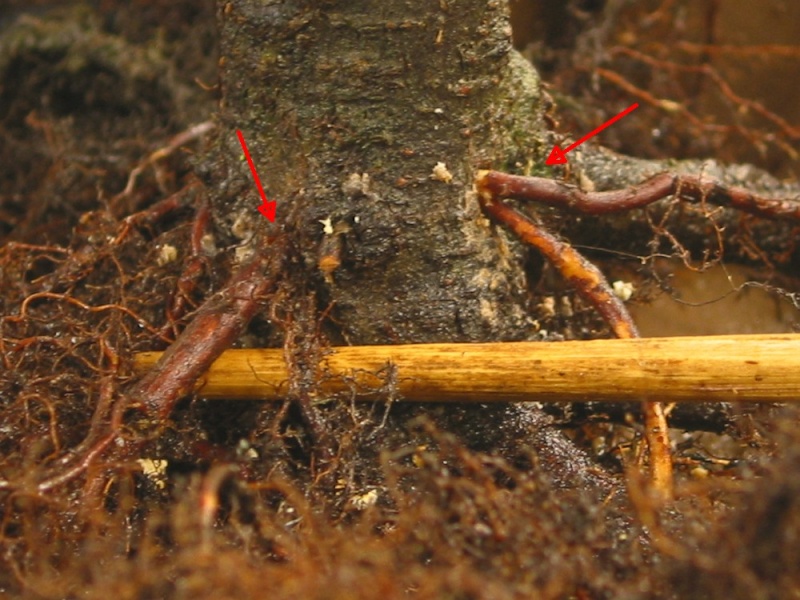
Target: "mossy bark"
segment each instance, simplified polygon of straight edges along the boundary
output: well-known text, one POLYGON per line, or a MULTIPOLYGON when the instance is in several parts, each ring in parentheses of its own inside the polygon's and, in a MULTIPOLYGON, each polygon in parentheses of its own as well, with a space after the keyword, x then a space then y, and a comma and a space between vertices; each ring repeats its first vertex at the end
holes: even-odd
POLYGON ((333 301, 333 316, 343 340, 352 344, 520 339, 527 335, 526 290, 522 257, 481 216, 472 185, 474 170, 488 167, 530 170, 545 149, 538 80, 533 68, 512 50, 506 0, 411 1, 363 0, 287 0, 271 2, 235 0, 217 3, 221 34, 221 105, 218 143, 208 163, 215 186, 216 218, 224 233, 247 241, 260 228, 289 232, 302 255, 298 266, 323 307, 333 301), (278 200, 277 221, 271 225, 257 211, 259 200, 234 131, 242 129, 269 198, 278 200), (339 248, 341 265, 330 273, 319 267, 320 253, 339 248))

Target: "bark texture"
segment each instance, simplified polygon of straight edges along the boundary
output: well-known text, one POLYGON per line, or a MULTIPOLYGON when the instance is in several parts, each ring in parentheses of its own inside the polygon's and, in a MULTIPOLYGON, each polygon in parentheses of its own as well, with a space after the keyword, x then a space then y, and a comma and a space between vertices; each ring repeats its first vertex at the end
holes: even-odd
POLYGON ((259 228, 281 228, 290 233, 302 258, 295 264, 323 306, 334 303, 333 316, 344 341, 355 344, 519 339, 526 336, 526 289, 520 255, 481 216, 472 182, 476 168, 531 168, 546 147, 540 113, 539 83, 533 68, 512 50, 506 0, 447 1, 323 0, 235 1, 217 3, 221 25, 221 85, 220 138, 207 164, 210 178, 217 183, 216 216, 224 235, 240 238, 245 250, 259 228), (234 131, 243 130, 269 198, 278 200, 277 222, 271 225, 256 211, 259 201, 234 131), (330 259, 320 270, 320 256, 330 259))

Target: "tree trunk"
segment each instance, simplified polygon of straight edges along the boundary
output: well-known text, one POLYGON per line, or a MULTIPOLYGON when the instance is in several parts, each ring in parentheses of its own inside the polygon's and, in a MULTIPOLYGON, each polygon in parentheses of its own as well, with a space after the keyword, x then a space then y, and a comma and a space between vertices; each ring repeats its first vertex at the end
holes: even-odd
POLYGON ((439 0, 286 0, 266 3, 252 0, 218 1, 221 30, 221 89, 220 135, 207 171, 216 185, 215 215, 226 235, 242 239, 242 251, 252 250, 259 227, 290 234, 301 256, 296 273, 315 294, 321 308, 333 303, 334 340, 357 344, 521 339, 528 333, 522 250, 506 244, 504 234, 494 230, 481 215, 473 188, 473 172, 484 167, 530 170, 545 149, 537 74, 512 48, 506 0, 439 0), (271 225, 257 210, 260 201, 234 131, 243 132, 269 198, 278 200, 276 223, 271 225))

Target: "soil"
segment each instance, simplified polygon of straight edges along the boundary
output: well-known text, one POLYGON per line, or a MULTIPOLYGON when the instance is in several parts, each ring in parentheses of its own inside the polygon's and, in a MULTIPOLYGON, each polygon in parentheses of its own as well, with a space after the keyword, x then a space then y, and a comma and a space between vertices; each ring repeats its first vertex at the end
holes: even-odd
MULTIPOLYGON (((665 505, 652 496, 636 460, 641 437, 633 406, 540 408, 484 406, 480 419, 467 407, 394 403, 388 379, 384 401, 356 405, 352 397, 327 398, 322 406, 339 453, 327 472, 314 465, 313 443, 293 405, 257 402, 211 402, 189 395, 166 422, 146 421, 136 414, 114 415, 113 404, 131 387, 133 353, 167 347, 203 300, 224 284, 232 269, 236 247, 215 247, 195 166, 208 144, 207 130, 192 128, 211 121, 216 110, 216 35, 212 2, 103 1, 81 4, 11 1, 0 13, 0 554, 0 590, 4 597, 59 598, 379 598, 784 598, 800 591, 800 439, 794 406, 713 407, 687 414, 676 408, 673 434, 678 470, 675 501, 665 505), (93 454, 116 417, 123 422, 112 447, 93 454)), ((541 312, 541 327, 564 337, 599 335, 596 318, 535 259, 537 292, 570 311, 541 312)), ((786 248, 786 255, 740 254, 749 281, 785 307, 797 292, 797 249, 786 248)), ((670 272, 654 264, 634 272, 650 295, 663 297, 670 272)), ((239 345, 273 336, 265 319, 257 319, 239 345)), ((567 2, 583 10, 564 31, 583 26, 595 3, 567 2)), ((600 249, 595 254, 612 273, 630 268, 600 249)), ((783 310, 781 328, 797 328, 798 318, 783 310)), ((570 43, 561 36, 551 59, 570 43)), ((674 133, 669 151, 683 147, 674 133)), ((565 232, 580 228, 564 221, 565 232)))

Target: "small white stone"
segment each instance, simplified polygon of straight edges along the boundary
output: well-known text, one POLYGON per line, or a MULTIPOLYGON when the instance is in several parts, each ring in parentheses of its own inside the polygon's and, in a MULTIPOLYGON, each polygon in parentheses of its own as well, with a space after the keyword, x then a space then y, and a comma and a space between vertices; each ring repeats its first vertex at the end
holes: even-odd
POLYGON ((236 449, 238 455, 253 460, 257 459, 259 456, 258 452, 251 446, 248 440, 243 438, 239 440, 236 449))
POLYGON ((165 244, 159 248, 159 252, 156 261, 159 266, 163 266, 176 260, 178 256, 178 252, 176 247, 168 244, 165 244))
POLYGON ((560 300, 561 307, 560 310, 560 314, 567 318, 573 317, 574 313, 572 302, 568 296, 563 296, 560 300))
POLYGON ((613 282, 612 286, 614 295, 615 295, 620 299, 624 301, 628 301, 632 296, 635 290, 634 285, 630 282, 626 282, 619 280, 613 282))
POLYGON ((350 503, 356 510, 363 510, 372 506, 377 502, 379 495, 377 490, 373 489, 363 494, 351 497, 350 499, 350 503))
POLYGON ((253 254, 253 250, 252 245, 248 244, 244 244, 239 246, 234 250, 234 254, 235 260, 237 264, 242 264, 246 262, 253 254))
POLYGON ((335 232, 332 223, 332 221, 330 217, 327 218, 319 221, 323 227, 323 231, 325 235, 331 235, 335 232))
POLYGON ((370 178, 368 173, 351 173, 342 184, 342 190, 348 197, 355 197, 361 195, 365 195, 369 192, 370 182, 370 178))
POLYGON ((247 211, 241 211, 231 227, 231 233, 239 239, 245 239, 251 236, 253 225, 251 214, 247 211))
POLYGON ((555 300, 553 296, 548 296, 543 298, 541 303, 538 306, 538 308, 544 318, 550 318, 555 316, 555 300))
POLYGON ((168 460, 143 458, 137 460, 143 474, 152 481, 156 488, 163 489, 166 487, 166 470, 168 466, 168 460))
POLYGON ((453 176, 447 168, 445 163, 441 162, 437 162, 435 166, 433 167, 431 176, 432 178, 443 182, 448 184, 453 180, 453 176))
POLYGON ((595 192, 595 185, 593 181, 581 170, 578 174, 578 184, 581 191, 586 192, 595 192))
POLYGON ((217 249, 215 239, 213 234, 209 233, 203 235, 201 239, 201 247, 204 253, 208 256, 215 256, 217 253, 217 249))

